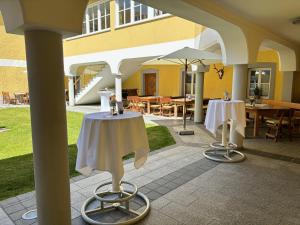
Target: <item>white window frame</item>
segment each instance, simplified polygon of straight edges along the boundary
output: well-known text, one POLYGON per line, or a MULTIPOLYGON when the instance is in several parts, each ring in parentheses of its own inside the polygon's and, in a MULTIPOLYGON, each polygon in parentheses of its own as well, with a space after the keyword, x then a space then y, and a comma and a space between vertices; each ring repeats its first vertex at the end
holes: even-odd
POLYGON ((272 68, 250 68, 248 71, 248 88, 247 93, 248 99, 250 96, 250 88, 251 72, 253 71, 257 71, 259 73, 257 86, 258 86, 259 89, 261 89, 261 84, 262 77, 261 79, 262 71, 268 70, 270 73, 269 82, 263 84, 267 84, 269 85, 268 89, 269 91, 267 96, 259 96, 263 99, 270 99, 272 94, 271 95, 272 89, 272 68))
POLYGON ((105 15, 102 16, 101 13, 100 7, 108 2, 110 1, 108 0, 104 0, 106 1, 98 1, 87 6, 85 13, 85 20, 86 28, 84 33, 83 31, 83 35, 86 35, 96 33, 103 31, 110 30, 110 25, 108 28, 107 25, 107 16, 109 16, 109 20, 111 15, 111 11, 110 9, 108 14, 106 14, 106 9, 105 11, 105 15), (90 20, 88 12, 89 9, 94 7, 97 6, 97 20, 98 30, 90 31, 90 20), (105 17, 105 28, 102 29, 101 18, 104 17, 105 17))
POLYGON ((98 4, 92 4, 88 6, 86 10, 86 33, 92 33, 97 32, 99 29, 99 8, 98 4), (93 18, 93 31, 91 31, 90 22, 91 18, 90 20, 90 16, 88 12, 91 8, 93 12, 93 8, 96 7, 97 7, 97 17, 93 18), (96 31, 94 29, 94 25, 96 18, 97 20, 97 26, 98 30, 96 31))
POLYGON ((254 70, 270 70, 270 74, 269 89, 269 95, 268 97, 264 96, 261 96, 262 99, 272 99, 274 98, 275 88, 275 84, 276 68, 276 64, 274 63, 257 63, 255 64, 249 64, 248 77, 247 98, 248 97, 249 99, 250 95, 249 91, 250 89, 250 81, 251 71, 254 70))
POLYGON ((164 13, 164 11, 158 9, 154 9, 153 7, 153 17, 160 17, 166 14, 168 13, 164 13), (159 12, 159 14, 155 15, 155 11, 159 12))
POLYGON ((133 0, 133 15, 132 19, 135 23, 136 22, 148 19, 149 15, 148 16, 149 11, 149 7, 139 2, 134 2, 133 0), (147 13, 147 17, 146 18, 142 18, 143 14, 143 6, 146 6, 147 13), (135 12, 136 8, 139 8, 139 19, 137 20, 135 20, 135 12), (138 5, 135 4, 137 3, 138 5))
POLYGON ((124 3, 124 8, 121 10, 120 10, 119 3, 119 0, 117 0, 115 1, 116 7, 116 13, 115 11, 116 19, 116 24, 120 25, 118 26, 123 26, 131 23, 132 22, 133 12, 133 3, 135 3, 131 0, 130 2, 130 6, 129 8, 125 8, 125 0, 124 3), (130 9, 130 20, 127 24, 126 21, 126 13, 125 15, 126 10, 127 10, 130 9), (120 24, 119 18, 120 20, 119 15, 120 11, 121 11, 123 12, 124 22, 123 24, 120 24))
MULTIPOLYGON (((131 14, 130 22, 128 23, 120 24, 119 21, 119 11, 120 13, 119 6, 119 0, 116 0, 115 2, 116 6, 115 21, 115 27, 116 29, 132 25, 146 22, 146 21, 158 19, 165 17, 172 16, 171 14, 165 13, 155 16, 154 12, 155 10, 155 9, 149 6, 147 6, 148 16, 147 18, 135 21, 134 15, 135 5, 134 6, 135 1, 131 0, 131 6, 130 10, 131 10, 130 16, 131 14)), ((140 11, 140 13, 141 15, 142 11, 140 11)), ((142 3, 140 6, 140 8, 142 4, 143 5, 142 3)))
POLYGON ((110 29, 111 25, 110 18, 111 16, 110 1, 108 0, 104 1, 100 1, 98 8, 99 12, 98 15, 99 19, 99 23, 100 31, 103 30, 105 30, 110 29), (101 5, 106 5, 108 3, 109 12, 108 14, 105 7, 105 14, 103 15, 102 16, 101 11, 100 9, 101 5), (105 28, 102 28, 101 18, 104 18, 105 22, 105 28), (108 22, 109 19, 109 27, 107 26, 108 22))

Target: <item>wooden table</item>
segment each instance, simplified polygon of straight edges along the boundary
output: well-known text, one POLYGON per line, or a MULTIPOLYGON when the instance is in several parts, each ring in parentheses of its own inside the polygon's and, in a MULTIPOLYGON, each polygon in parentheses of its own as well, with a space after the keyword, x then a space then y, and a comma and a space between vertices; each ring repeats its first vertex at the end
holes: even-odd
POLYGON ((14 93, 15 97, 15 98, 19 104, 23 104, 27 103, 26 94, 25 92, 16 92, 14 93))
POLYGON ((150 104, 152 103, 156 103, 158 101, 158 97, 156 96, 148 96, 144 97, 140 97, 140 101, 142 102, 146 102, 147 104, 147 113, 149 114, 151 113, 150 108, 150 104))
MULTIPOLYGON (((183 107, 183 111, 185 111, 185 109, 184 98, 180 98, 176 99, 172 99, 172 101, 171 101, 174 105, 174 117, 178 117, 178 109, 179 107, 183 107)), ((186 104, 194 104, 195 100, 193 99, 186 99, 186 104)))
POLYGON ((265 104, 257 104, 254 107, 249 105, 246 105, 245 110, 246 108, 246 113, 248 113, 254 115, 254 124, 253 137, 255 137, 259 135, 259 132, 260 118, 264 119, 263 118, 264 116, 268 116, 272 117, 276 112, 278 110, 287 110, 289 111, 290 109, 286 107, 276 106, 269 105, 265 104))

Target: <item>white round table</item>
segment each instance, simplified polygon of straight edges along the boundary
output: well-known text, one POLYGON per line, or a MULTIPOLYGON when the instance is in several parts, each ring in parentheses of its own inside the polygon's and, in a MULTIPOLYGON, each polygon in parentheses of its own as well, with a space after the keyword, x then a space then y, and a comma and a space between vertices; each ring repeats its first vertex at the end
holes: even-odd
POLYGON ((137 221, 141 219, 148 213, 150 204, 148 198, 137 190, 136 185, 121 180, 124 174, 123 162, 122 158, 130 153, 135 153, 135 158, 134 162, 135 168, 141 167, 147 159, 149 148, 148 140, 145 126, 143 118, 141 114, 136 112, 127 112, 114 116, 106 112, 99 112, 85 115, 83 121, 77 144, 78 149, 76 165, 76 170, 84 175, 90 175, 93 170, 107 171, 112 174, 112 181, 101 185, 95 189, 94 196, 88 199, 84 204, 81 211, 83 219, 87 222, 93 224, 107 224, 103 222, 96 221, 88 215, 90 213, 101 212, 117 208, 123 211, 127 211, 129 214, 133 214, 131 209, 129 209, 129 200, 136 196, 138 196, 144 200, 146 207, 144 211, 133 219, 123 222, 114 224, 129 224, 137 221), (100 200, 100 207, 93 210, 87 210, 88 206, 95 200, 100 200), (100 187, 112 184, 112 190, 104 193, 99 191, 100 187), (135 191, 125 191, 121 184, 131 185, 135 191), (109 203, 110 207, 105 207, 105 203, 109 203), (125 202, 125 208, 120 204, 125 202), (115 197, 116 193, 118 197, 115 197))
POLYGON ((237 148, 236 143, 229 143, 227 137, 227 124, 229 120, 231 122, 230 131, 231 133, 235 130, 244 136, 244 131, 246 126, 245 105, 244 101, 234 100, 229 101, 219 100, 210 100, 208 105, 205 122, 205 126, 212 134, 216 135, 217 130, 222 124, 222 142, 216 142, 211 144, 212 149, 207 150, 204 152, 204 156, 209 159, 220 162, 239 162, 245 159, 245 155, 235 149, 237 148))

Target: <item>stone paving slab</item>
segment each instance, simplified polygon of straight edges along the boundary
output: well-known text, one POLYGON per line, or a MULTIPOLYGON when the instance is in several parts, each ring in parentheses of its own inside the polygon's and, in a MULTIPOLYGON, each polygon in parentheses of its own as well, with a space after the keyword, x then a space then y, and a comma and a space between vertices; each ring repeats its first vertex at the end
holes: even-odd
POLYGON ((3 210, 4 209, 0 208, 0 224, 3 225, 14 225, 14 224, 3 210))

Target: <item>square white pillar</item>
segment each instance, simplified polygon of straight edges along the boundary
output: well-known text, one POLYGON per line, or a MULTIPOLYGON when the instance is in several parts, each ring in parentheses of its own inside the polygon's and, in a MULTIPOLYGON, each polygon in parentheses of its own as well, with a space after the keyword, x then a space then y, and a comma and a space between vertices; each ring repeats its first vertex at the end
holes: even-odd
POLYGON ((284 71, 286 72, 282 72, 282 78, 281 95, 281 101, 284 101, 291 102, 292 98, 293 82, 293 80, 294 72, 290 71, 284 71))

